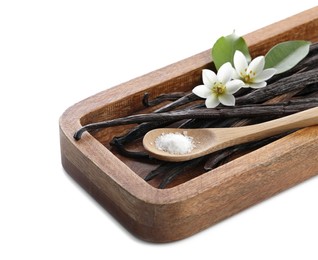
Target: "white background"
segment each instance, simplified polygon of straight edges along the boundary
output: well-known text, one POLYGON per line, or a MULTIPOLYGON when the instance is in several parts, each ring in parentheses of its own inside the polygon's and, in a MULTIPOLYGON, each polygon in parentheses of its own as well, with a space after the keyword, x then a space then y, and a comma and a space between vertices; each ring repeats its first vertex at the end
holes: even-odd
POLYGON ((210 48, 218 37, 229 34, 235 29, 238 35, 242 35, 315 6, 317 1, 275 1, 275 5, 267 1, 206 1, 202 0, 188 1, 141 1, 137 0, 95 1, 33 1, 8 1, 0 1, 0 84, 1 132, 0 213, 0 259, 114 259, 135 258, 151 260, 158 259, 317 259, 318 223, 318 177, 314 178, 228 219, 200 233, 182 241, 166 244, 152 244, 141 241, 132 236, 74 182, 63 169, 60 162, 58 119, 68 107, 98 92, 210 48))

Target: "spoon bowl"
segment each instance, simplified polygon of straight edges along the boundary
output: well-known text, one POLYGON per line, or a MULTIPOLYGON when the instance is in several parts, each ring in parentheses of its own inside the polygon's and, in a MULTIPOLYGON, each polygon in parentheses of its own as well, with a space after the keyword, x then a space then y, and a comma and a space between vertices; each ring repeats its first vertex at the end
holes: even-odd
POLYGON ((264 138, 276 135, 287 131, 315 125, 318 125, 318 107, 316 107, 277 119, 258 124, 240 127, 224 128, 211 128, 191 129, 169 128, 160 128, 149 131, 143 138, 143 147, 149 152, 150 156, 160 160, 176 162, 191 160, 234 145, 260 140, 264 138), (159 149, 156 145, 156 139, 163 134, 167 134, 169 133, 178 133, 192 138, 194 147, 190 152, 179 154, 175 154, 159 149))

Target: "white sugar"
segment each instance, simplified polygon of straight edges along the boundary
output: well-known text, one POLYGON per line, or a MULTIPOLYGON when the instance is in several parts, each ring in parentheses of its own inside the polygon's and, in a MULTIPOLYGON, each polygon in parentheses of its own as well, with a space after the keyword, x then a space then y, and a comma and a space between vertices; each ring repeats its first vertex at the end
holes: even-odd
POLYGON ((167 152, 171 154, 186 154, 190 152, 191 152, 194 147, 193 140, 193 138, 185 134, 177 133, 170 133, 166 134, 163 134, 157 137, 155 141, 156 148, 163 151, 167 152))

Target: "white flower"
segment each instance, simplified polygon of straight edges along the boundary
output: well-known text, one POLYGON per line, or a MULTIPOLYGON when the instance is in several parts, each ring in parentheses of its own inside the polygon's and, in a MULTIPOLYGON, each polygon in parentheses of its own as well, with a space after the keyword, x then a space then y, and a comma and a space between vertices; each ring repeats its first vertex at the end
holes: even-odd
POLYGON ((277 70, 273 68, 265 69, 264 71, 265 60, 264 56, 260 56, 254 59, 248 64, 246 58, 242 52, 236 51, 234 55, 234 61, 233 59, 235 69, 233 73, 233 78, 237 79, 241 79, 245 84, 244 88, 261 88, 266 86, 267 84, 265 81, 272 77, 276 72, 277 70))
POLYGON ((227 62, 220 67, 218 71, 217 76, 213 71, 205 69, 202 72, 202 77, 204 85, 200 85, 195 87, 192 92, 198 96, 206 99, 205 103, 207 108, 213 108, 221 103, 227 106, 235 106, 235 97, 232 95, 245 85, 241 80, 236 79, 231 81, 233 70, 233 68, 229 62, 227 62))

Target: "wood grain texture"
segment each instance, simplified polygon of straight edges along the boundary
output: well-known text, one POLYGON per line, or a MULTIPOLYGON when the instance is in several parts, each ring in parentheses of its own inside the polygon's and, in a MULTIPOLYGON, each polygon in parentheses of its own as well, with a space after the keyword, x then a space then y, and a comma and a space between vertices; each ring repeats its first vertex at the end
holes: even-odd
MULTIPOLYGON (((82 139, 78 141, 73 140, 73 133, 85 124, 128 115, 144 109, 141 101, 144 93, 148 92, 152 97, 167 92, 185 91, 200 83, 202 68, 212 68, 209 50, 191 57, 87 98, 66 110, 60 119, 60 137, 62 164, 66 171, 89 193, 134 235, 144 240, 155 242, 167 242, 182 239, 200 231, 240 211, 264 200, 317 174, 318 170, 318 127, 314 126, 296 132, 191 180, 180 184, 172 188, 160 190, 153 187, 143 180, 135 170, 138 166, 116 155, 104 145, 117 133, 125 131, 126 127, 104 130, 95 135, 84 133, 82 139)), ((318 41, 318 7, 317 7, 244 36, 253 55, 263 54, 274 44, 285 40, 298 39, 318 41)))

